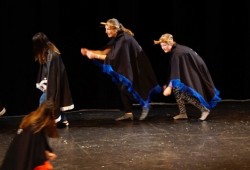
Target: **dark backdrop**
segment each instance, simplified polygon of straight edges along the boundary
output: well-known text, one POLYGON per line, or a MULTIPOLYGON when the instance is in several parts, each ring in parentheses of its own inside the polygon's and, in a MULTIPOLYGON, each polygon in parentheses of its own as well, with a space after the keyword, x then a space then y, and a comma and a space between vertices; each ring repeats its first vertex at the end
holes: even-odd
MULTIPOLYGON (((25 114, 38 106, 38 102, 41 92, 35 88, 35 83, 38 64, 33 61, 31 39, 36 32, 41 31, 45 32, 52 42, 56 44, 62 53, 62 57, 67 70, 75 106, 75 110, 95 108, 119 108, 119 97, 115 86, 109 77, 105 75, 89 60, 80 55, 80 48, 85 47, 93 49, 102 47, 108 40, 104 30, 99 23, 113 17, 118 19, 125 27, 129 28, 135 33, 135 37, 148 55, 158 77, 160 84, 163 84, 167 67, 167 57, 159 46, 153 45, 153 40, 159 38, 161 34, 169 32, 174 35, 174 39, 179 43, 190 47, 197 51, 206 62, 216 86, 221 92, 222 99, 232 99, 241 100, 250 98, 250 74, 249 67, 250 61, 249 51, 249 42, 250 6, 249 1, 213 1, 209 0, 198 2, 182 0, 141 1, 131 0, 83 0, 68 1, 54 0, 18 1, 7 0, 1 0, 1 93, 3 101, 7 109, 7 115, 16 115, 25 114)), ((174 102, 173 97, 164 97, 159 95, 153 98, 153 102, 174 102)))

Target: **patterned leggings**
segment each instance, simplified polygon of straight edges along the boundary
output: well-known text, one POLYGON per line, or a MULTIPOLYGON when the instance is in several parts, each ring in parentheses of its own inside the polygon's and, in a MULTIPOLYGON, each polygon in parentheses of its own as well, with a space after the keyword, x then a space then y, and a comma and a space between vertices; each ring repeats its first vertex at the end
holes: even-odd
POLYGON ((173 92, 175 96, 176 100, 177 103, 179 108, 180 114, 188 114, 186 113, 185 100, 188 104, 189 103, 193 105, 198 108, 201 112, 208 111, 210 110, 205 107, 206 106, 201 105, 201 104, 196 98, 192 96, 187 93, 182 92, 176 88, 173 88, 173 92))

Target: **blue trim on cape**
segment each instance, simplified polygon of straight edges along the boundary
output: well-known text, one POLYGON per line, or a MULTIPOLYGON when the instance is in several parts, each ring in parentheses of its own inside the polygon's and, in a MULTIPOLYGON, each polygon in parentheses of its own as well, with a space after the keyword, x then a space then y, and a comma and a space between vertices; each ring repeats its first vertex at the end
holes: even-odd
POLYGON ((103 72, 111 76, 112 80, 115 84, 119 84, 121 83, 127 87, 128 91, 138 102, 142 107, 149 109, 150 105, 151 96, 162 91, 162 87, 158 85, 157 85, 149 91, 148 97, 145 101, 140 95, 133 87, 133 85, 131 81, 124 76, 119 73, 115 72, 112 67, 112 66, 107 64, 103 64, 95 60, 92 61, 98 66, 101 67, 103 72))
POLYGON ((220 92, 215 88, 214 87, 215 94, 213 98, 208 102, 205 100, 203 96, 192 88, 187 86, 183 83, 179 80, 181 79, 173 79, 172 81, 171 79, 172 87, 178 88, 180 91, 189 93, 190 94, 198 99, 202 105, 209 109, 211 109, 217 105, 217 103, 221 101, 221 98, 219 96, 220 92))

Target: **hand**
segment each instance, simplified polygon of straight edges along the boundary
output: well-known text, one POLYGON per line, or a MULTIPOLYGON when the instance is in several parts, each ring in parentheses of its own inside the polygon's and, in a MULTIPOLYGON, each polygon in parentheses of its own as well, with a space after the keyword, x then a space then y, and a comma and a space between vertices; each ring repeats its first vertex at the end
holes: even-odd
POLYGON ((47 83, 47 79, 44 79, 38 84, 42 85, 46 85, 47 83))
POLYGON ((47 79, 42 80, 40 83, 36 83, 36 88, 37 88, 43 92, 45 92, 47 89, 47 79))
POLYGON ((90 50, 89 50, 86 48, 81 48, 81 54, 84 56, 86 56, 90 59, 94 59, 95 58, 95 54, 90 50))
POLYGON ((81 53, 83 56, 87 56, 87 53, 88 49, 86 48, 81 48, 81 53))
POLYGON ((42 91, 45 92, 47 89, 47 85, 43 84, 40 86, 42 91))
POLYGON ((42 80, 39 84, 40 86, 40 87, 43 92, 46 91, 47 87, 47 79, 42 80))
POLYGON ((163 92, 164 97, 165 96, 167 96, 171 95, 172 91, 172 87, 169 87, 169 86, 165 88, 163 92))
POLYGON ((36 85, 36 89, 37 88, 43 92, 45 92, 47 88, 47 85, 42 84, 44 85, 40 85, 38 82, 36 85))
POLYGON ((54 160, 57 156, 55 153, 51 152, 50 152, 46 150, 45 153, 46 158, 51 161, 52 160, 54 160))
POLYGON ((90 59, 94 59, 95 57, 95 55, 92 51, 88 50, 87 53, 87 57, 90 59))

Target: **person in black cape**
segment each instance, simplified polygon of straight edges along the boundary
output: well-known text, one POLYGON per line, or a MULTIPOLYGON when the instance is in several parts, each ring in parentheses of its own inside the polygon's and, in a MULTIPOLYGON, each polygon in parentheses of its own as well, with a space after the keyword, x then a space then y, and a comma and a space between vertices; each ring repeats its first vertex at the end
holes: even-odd
POLYGON ((49 137, 53 138, 57 138, 59 137, 55 121, 55 106, 54 102, 50 100, 46 100, 35 110, 25 116, 22 120, 17 131, 17 133, 14 137, 7 150, 4 158, 1 165, 0 170, 37 170, 41 169, 46 170, 53 169, 51 161, 55 159, 57 156, 53 151, 49 143, 48 139, 49 137))
POLYGON ((112 18, 105 22, 100 23, 105 26, 106 35, 111 39, 104 48, 100 50, 92 50, 85 48, 81 48, 81 54, 88 57, 90 59, 95 59, 94 61, 102 68, 103 72, 111 76, 113 81, 117 84, 120 94, 123 107, 125 114, 121 117, 120 117, 115 120, 120 120, 133 119, 132 107, 133 101, 138 102, 142 107, 142 112, 139 119, 141 120, 145 119, 148 114, 150 106, 150 101, 153 94, 159 93, 163 90, 158 84, 157 80, 150 62, 147 56, 144 51, 135 39, 132 31, 126 28, 116 19, 112 18), (104 61, 103 63, 97 61, 100 60, 104 61))
POLYGON ((210 113, 210 109, 214 108, 221 99, 219 96, 219 92, 214 85, 212 78, 206 65, 202 58, 193 50, 187 46, 181 45, 175 42, 172 35, 168 33, 161 35, 160 40, 154 40, 154 44, 160 44, 163 51, 170 54, 169 75, 164 86, 163 96, 169 96, 173 92, 175 96, 179 109, 179 114, 174 117, 174 119, 187 119, 188 117, 186 111, 185 102, 192 104, 196 107, 201 111, 201 115, 200 120, 205 120, 210 113))
POLYGON ((40 104, 45 100, 49 100, 50 99, 54 101, 56 105, 56 120, 58 127, 68 127, 69 123, 66 117, 65 112, 74 108, 73 102, 70 89, 66 70, 63 62, 61 56, 59 49, 48 39, 47 35, 42 32, 38 32, 32 37, 33 51, 35 59, 40 65, 37 77, 36 87, 42 91, 42 94, 40 98, 40 104))

